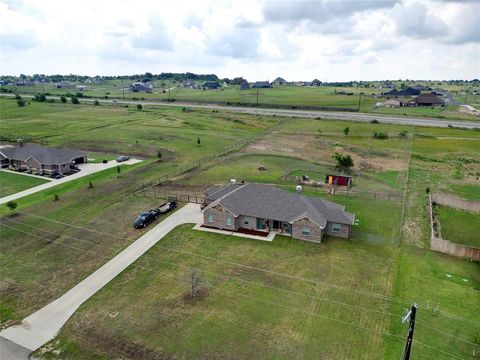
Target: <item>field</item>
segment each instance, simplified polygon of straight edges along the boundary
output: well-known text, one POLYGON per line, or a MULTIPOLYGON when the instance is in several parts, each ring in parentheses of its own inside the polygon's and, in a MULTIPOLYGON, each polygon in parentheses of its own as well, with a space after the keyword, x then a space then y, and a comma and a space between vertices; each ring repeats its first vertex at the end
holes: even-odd
POLYGON ((185 165, 211 155, 192 170, 157 187, 190 194, 231 179, 265 182, 294 191, 295 177, 307 173, 315 180, 324 180, 327 172, 335 171, 334 152, 352 155, 354 186, 348 191, 329 196, 323 187, 304 187, 305 195, 325 197, 346 206, 359 220, 351 240, 328 237, 319 245, 278 237, 270 243, 191 230, 191 225, 178 227, 80 308, 61 331, 58 337, 34 355, 46 359, 67 358, 83 359, 246 358, 367 359, 399 358, 408 328, 399 321, 414 301, 419 304, 414 346, 415 358, 435 359, 466 358, 479 349, 480 264, 428 251, 427 189, 457 194, 475 200, 479 192, 480 132, 472 130, 423 128, 408 126, 243 115, 230 112, 153 107, 140 111, 131 107, 36 103, 18 109, 13 100, 0 99, 2 110, 0 128, 4 141, 18 137, 50 145, 69 146, 89 151, 94 159, 124 154, 142 157, 145 161, 136 165, 100 172, 18 200, 20 214, 12 218, 2 206, 0 252, 2 275, 0 282, 0 319, 2 328, 16 322, 61 295, 145 232, 132 229, 131 222, 140 211, 159 204, 162 200, 132 193, 140 185, 169 174, 185 165), (194 267, 200 271, 205 289, 197 300, 189 297, 188 275, 194 267), (218 158, 219 151, 262 134, 260 138, 218 158), (387 132, 389 140, 373 139, 373 132, 387 132))
POLYGON ((25 190, 32 187, 48 182, 48 180, 43 180, 39 178, 18 174, 16 174, 4 171, 0 171, 0 197, 2 197, 25 190))
MULTIPOLYGON (((377 108, 374 104, 383 100, 375 97, 389 89, 323 86, 317 87, 279 86, 268 89, 260 89, 240 90, 238 85, 229 85, 218 90, 207 90, 184 88, 179 84, 168 81, 157 81, 152 93, 135 93, 122 90, 132 82, 126 81, 112 80, 102 84, 90 84, 82 93, 85 97, 106 98, 139 99, 187 101, 198 102, 218 102, 232 104, 242 104, 251 106, 260 105, 284 106, 293 108, 300 107, 332 107, 358 109, 362 112, 412 116, 470 120, 478 121, 480 117, 458 111, 458 106, 450 106, 443 108, 420 107, 416 108, 405 107, 396 109, 377 108), (341 92, 347 93, 352 95, 345 95, 341 92)), ((45 92, 54 95, 64 95, 68 93, 76 93, 76 89, 58 89, 52 84, 46 84, 42 86, 12 87, 5 87, 15 92, 31 94, 45 92)), ((458 102, 476 105, 480 104, 480 96, 471 94, 466 97, 463 93, 465 89, 458 86, 445 86, 448 90, 452 91, 458 102)))
POLYGON ((480 247, 480 238, 478 234, 480 233, 480 215, 470 212, 443 206, 437 206, 436 209, 440 221, 442 238, 446 239, 459 244, 476 247, 480 247))

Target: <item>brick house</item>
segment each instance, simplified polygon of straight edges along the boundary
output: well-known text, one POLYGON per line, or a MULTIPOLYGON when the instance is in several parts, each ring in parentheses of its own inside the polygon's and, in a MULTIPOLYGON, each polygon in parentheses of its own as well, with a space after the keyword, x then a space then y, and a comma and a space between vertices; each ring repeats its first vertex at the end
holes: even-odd
POLYGON ((245 184, 230 183, 224 186, 217 186, 210 188, 206 191, 205 202, 202 210, 204 219, 203 226, 225 230, 238 231, 243 229, 264 232, 268 233, 272 231, 281 234, 287 235, 297 239, 320 243, 325 234, 338 237, 349 238, 351 234, 351 228, 355 220, 355 215, 344 211, 345 207, 323 199, 310 197, 297 193, 288 192, 269 185, 253 183, 245 184))

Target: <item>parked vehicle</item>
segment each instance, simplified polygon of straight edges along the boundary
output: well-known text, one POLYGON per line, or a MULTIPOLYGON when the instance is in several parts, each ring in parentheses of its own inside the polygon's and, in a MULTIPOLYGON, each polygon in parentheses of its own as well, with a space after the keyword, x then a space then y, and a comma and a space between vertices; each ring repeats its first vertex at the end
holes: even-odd
POLYGON ((116 161, 119 162, 124 162, 130 160, 130 157, 128 156, 120 156, 116 158, 116 161))
POLYGON ((174 200, 163 204, 157 208, 141 213, 134 222, 133 225, 136 229, 144 228, 157 219, 160 215, 168 212, 176 208, 177 202, 174 200))

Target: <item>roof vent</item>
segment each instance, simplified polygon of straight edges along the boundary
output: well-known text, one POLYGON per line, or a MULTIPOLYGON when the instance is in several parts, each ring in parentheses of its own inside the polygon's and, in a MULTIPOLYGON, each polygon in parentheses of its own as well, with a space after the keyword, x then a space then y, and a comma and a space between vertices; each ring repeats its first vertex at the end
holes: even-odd
POLYGON ((18 146, 21 146, 19 147, 23 146, 23 143, 24 145, 22 138, 21 140, 20 138, 16 140, 18 146))
POLYGON ((296 187, 296 191, 298 192, 302 192, 303 187, 301 185, 297 185, 296 187))

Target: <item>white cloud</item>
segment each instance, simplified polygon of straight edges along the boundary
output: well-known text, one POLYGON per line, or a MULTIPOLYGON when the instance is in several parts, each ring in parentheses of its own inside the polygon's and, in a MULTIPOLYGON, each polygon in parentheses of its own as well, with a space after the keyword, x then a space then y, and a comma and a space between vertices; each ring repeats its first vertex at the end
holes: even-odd
POLYGON ((469 2, 422 0, 372 0, 364 1, 342 0, 297 1, 227 0, 170 0, 159 2, 152 0, 83 1, 75 4, 59 0, 30 0, 0 1, 0 69, 2 74, 39 73, 118 74, 154 72, 182 72, 215 73, 221 77, 244 76, 250 80, 271 79, 280 76, 290 80, 313 79, 336 81, 356 79, 413 78, 478 78, 480 50, 479 2, 469 2))

